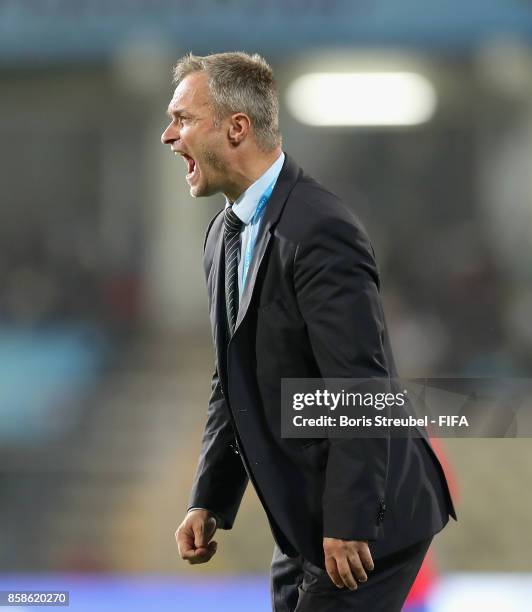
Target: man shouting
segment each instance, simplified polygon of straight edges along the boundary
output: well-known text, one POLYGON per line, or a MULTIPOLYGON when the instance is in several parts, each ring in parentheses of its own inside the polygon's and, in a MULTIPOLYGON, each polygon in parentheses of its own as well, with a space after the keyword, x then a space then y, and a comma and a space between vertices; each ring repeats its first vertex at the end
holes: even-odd
POLYGON ((204 247, 204 263, 216 360, 201 453, 187 513, 176 534, 180 556, 191 564, 208 562, 216 551, 215 530, 232 528, 246 485, 250 479, 267 515, 276 544, 271 569, 272 603, 274 612, 400 611, 433 537, 455 513, 443 471, 426 438, 292 439, 281 438, 281 378, 375 378, 396 376, 379 294, 379 278, 372 247, 360 222, 333 193, 309 176, 282 149, 278 121, 278 98, 272 70, 261 56, 235 52, 180 58, 174 69, 175 92, 167 110, 171 120, 161 140, 184 159, 191 196, 199 197, 222 193, 227 203, 208 226, 204 247))

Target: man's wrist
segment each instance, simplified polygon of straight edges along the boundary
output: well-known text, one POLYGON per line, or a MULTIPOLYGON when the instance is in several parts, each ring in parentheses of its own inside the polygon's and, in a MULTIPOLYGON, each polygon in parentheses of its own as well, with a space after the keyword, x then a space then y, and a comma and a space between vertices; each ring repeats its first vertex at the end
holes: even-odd
POLYGON ((207 512, 215 519, 217 528, 221 523, 222 522, 220 518, 217 514, 206 508, 200 507, 192 507, 188 509, 187 513, 188 513, 195 510, 202 510, 207 512))

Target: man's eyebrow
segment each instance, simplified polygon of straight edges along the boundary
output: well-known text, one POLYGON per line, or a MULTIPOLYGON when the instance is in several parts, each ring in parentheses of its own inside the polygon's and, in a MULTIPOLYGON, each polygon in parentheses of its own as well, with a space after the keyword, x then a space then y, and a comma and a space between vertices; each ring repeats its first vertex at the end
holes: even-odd
POLYGON ((171 118, 175 116, 181 116, 185 114, 190 115, 191 115, 191 113, 182 108, 176 109, 172 109, 168 108, 166 112, 167 115, 171 118))

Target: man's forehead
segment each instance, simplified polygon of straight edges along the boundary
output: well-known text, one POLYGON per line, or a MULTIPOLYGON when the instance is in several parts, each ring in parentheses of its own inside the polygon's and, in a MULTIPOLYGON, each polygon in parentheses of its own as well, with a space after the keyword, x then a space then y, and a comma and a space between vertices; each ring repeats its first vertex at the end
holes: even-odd
POLYGON ((174 112, 185 108, 198 107, 208 104, 208 92, 206 80, 206 76, 202 73, 192 73, 184 78, 175 89, 173 96, 169 104, 168 110, 174 112))

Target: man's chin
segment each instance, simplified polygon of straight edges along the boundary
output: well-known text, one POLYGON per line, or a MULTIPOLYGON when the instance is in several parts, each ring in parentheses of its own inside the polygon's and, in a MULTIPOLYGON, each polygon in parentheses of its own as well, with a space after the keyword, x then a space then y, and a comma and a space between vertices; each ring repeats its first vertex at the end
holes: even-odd
POLYGON ((194 198, 203 197, 204 195, 203 191, 200 185, 190 185, 190 195, 194 198))
POLYGON ((220 191, 211 189, 210 189, 208 185, 195 184, 190 186, 190 194, 193 198, 208 197, 214 195, 220 191))

